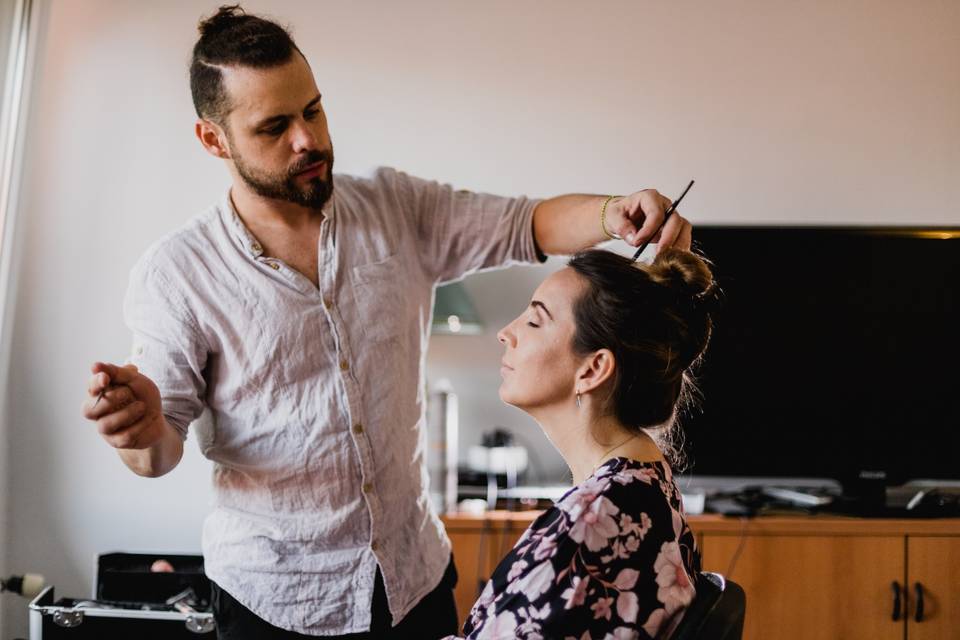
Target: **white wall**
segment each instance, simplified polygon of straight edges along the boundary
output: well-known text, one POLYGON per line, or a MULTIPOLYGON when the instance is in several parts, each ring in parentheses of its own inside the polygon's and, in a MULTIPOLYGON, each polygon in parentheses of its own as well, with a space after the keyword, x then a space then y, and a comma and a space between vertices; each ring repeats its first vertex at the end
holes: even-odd
MULTIPOLYGON (((574 2, 375 2, 248 2, 248 9, 268 11, 290 25, 316 72, 330 120, 340 172, 357 173, 383 163, 465 187, 509 194, 547 195, 570 191, 622 193, 650 185, 675 195, 691 177, 698 181, 683 210, 695 222, 960 223, 956 203, 960 166, 960 4, 951 0, 776 3, 766 2, 574 2)), ((186 68, 198 17, 219 3, 190 1, 52 0, 38 70, 26 171, 22 250, 9 398, 9 506, 5 563, 10 571, 41 570, 63 595, 80 596, 89 590, 93 554, 112 549, 197 550, 210 470, 191 442, 182 467, 160 480, 141 480, 126 470, 78 413, 90 363, 96 359, 124 359, 130 342, 120 314, 128 269, 149 243, 212 201, 227 185, 226 173, 194 140, 186 68)), ((467 443, 493 422, 512 425, 532 439, 537 427, 496 400, 498 350, 492 333, 479 338, 437 338, 431 353, 432 376, 449 376, 462 396, 467 443)), ((483 275, 467 283, 494 329, 522 308, 542 272, 483 275)), ((27 634, 24 603, 8 595, 3 638, 27 634)), ((544 464, 556 471, 561 463, 541 440, 544 464)))

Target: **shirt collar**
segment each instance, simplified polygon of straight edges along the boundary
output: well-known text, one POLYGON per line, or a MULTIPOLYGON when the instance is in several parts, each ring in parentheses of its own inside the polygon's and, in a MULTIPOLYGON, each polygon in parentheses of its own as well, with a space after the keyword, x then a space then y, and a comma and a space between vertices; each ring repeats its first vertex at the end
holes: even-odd
MULTIPOLYGON (((231 190, 227 188, 222 196, 219 207, 222 221, 228 228, 243 250, 254 258, 260 257, 263 253, 263 247, 250 230, 246 227, 235 208, 230 194, 231 190)), ((322 210, 324 215, 332 224, 336 208, 337 190, 335 186, 333 192, 322 210)))

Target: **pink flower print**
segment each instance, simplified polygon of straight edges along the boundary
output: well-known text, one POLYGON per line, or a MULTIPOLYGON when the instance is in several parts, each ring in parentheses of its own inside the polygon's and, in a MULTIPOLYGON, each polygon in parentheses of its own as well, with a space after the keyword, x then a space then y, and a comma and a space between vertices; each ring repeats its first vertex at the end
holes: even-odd
POLYGON ((649 516, 646 512, 641 512, 641 519, 638 531, 639 536, 641 540, 643 539, 652 526, 652 522, 649 516))
POLYGON ((569 532, 569 537, 579 543, 585 543, 589 551, 599 551, 606 546, 609 539, 618 535, 619 529, 613 516, 619 514, 619 508, 604 496, 598 496, 589 506, 582 516, 575 521, 569 532))
POLYGON ((535 608, 531 606, 529 613, 526 608, 518 608, 518 613, 522 619, 515 631, 516 638, 521 636, 526 640, 543 640, 543 636, 540 634, 541 628, 541 624, 535 621, 532 614, 536 612, 535 608))
POLYGON ((624 547, 625 553, 621 554, 624 559, 628 558, 631 554, 636 552, 639 548, 640 541, 636 537, 631 535, 625 540, 624 547))
POLYGON ((662 608, 658 608, 652 612, 643 626, 644 631, 651 637, 653 638, 657 637, 658 632, 664 621, 667 612, 662 608))
POLYGON ((624 591, 633 589, 635 586, 639 577, 639 573, 636 569, 625 568, 619 572, 613 583, 618 590, 624 591))
POLYGON ((531 619, 543 620, 547 619, 550 614, 551 610, 550 603, 546 603, 539 611, 534 606, 530 605, 530 613, 531 619))
POLYGON ((656 580, 658 586, 657 597, 660 602, 664 603, 667 613, 672 614, 677 610, 690 604, 694 595, 694 589, 684 567, 678 542, 664 542, 654 564, 654 569, 657 575, 656 580))
POLYGON ((474 616, 479 616, 481 610, 491 605, 495 600, 492 580, 487 582, 477 601, 474 605, 470 615, 474 616))
POLYGON ((615 599, 611 597, 601 597, 590 607, 594 614, 594 619, 604 618, 610 621, 612 614, 611 606, 615 599))
POLYGON ((658 478, 656 471, 647 467, 640 469, 630 469, 628 468, 622 469, 616 474, 612 476, 612 480, 622 485, 625 485, 637 480, 641 481, 649 485, 652 484, 652 481, 658 478))
POLYGON ((571 587, 568 588, 560 595, 566 602, 564 609, 568 610, 576 606, 584 605, 587 587, 589 582, 589 577, 585 578, 578 576, 572 576, 571 587))
POLYGON ((639 636, 638 632, 635 631, 626 627, 619 627, 611 633, 606 634, 603 640, 636 640, 639 636))
POLYGON ((532 603, 550 588, 555 576, 555 570, 550 562, 545 562, 539 564, 528 574, 513 582, 510 582, 506 589, 507 593, 513 593, 522 592, 526 597, 528 601, 532 603))
POLYGON ((618 616, 625 622, 632 623, 636 622, 639 611, 639 603, 637 594, 631 591, 623 591, 618 595, 616 606, 618 616))
POLYGON ((507 610, 495 616, 488 618, 480 630, 476 637, 479 640, 489 639, 490 640, 498 640, 504 638, 514 638, 517 625, 517 621, 512 612, 507 610))
POLYGON ((672 517, 672 522, 675 538, 675 539, 679 539, 682 533, 684 525, 683 517, 677 510, 671 509, 672 517))
POLYGON ((556 534, 549 534, 551 535, 544 536, 534 548, 534 559, 539 562, 545 559, 552 557, 556 554, 557 546, 556 540, 557 536, 556 534))
POLYGON ((573 491, 557 504, 560 509, 569 515, 572 520, 576 520, 580 515, 584 509, 588 508, 595 500, 609 485, 609 480, 604 478, 590 477, 583 482, 573 491))
POLYGON ((509 572, 507 578, 508 581, 512 581, 521 575, 523 571, 529 564, 524 560, 518 560, 512 564, 509 572))
POLYGON ((640 523, 636 523, 629 514, 621 513, 619 524, 620 530, 619 536, 625 536, 631 534, 637 534, 642 540, 651 526, 651 521, 647 513, 642 512, 641 515, 640 523))

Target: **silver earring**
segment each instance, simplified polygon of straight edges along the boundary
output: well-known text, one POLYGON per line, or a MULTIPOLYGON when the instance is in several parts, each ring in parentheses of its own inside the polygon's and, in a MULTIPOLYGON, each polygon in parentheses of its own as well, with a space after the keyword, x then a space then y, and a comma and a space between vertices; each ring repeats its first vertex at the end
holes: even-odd
POLYGON ((577 390, 576 397, 576 405, 579 409, 581 406, 581 393, 577 390))

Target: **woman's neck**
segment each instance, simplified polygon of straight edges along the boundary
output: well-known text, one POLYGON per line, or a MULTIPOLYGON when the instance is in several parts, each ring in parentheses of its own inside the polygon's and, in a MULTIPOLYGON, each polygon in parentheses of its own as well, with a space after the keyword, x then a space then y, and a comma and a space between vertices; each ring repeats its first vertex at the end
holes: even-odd
POLYGON ((531 413, 563 457, 571 472, 574 485, 580 484, 607 460, 618 457, 625 457, 643 461, 663 460, 662 453, 650 437, 645 433, 626 427, 612 416, 596 416, 585 403, 581 408, 546 410, 531 413))

